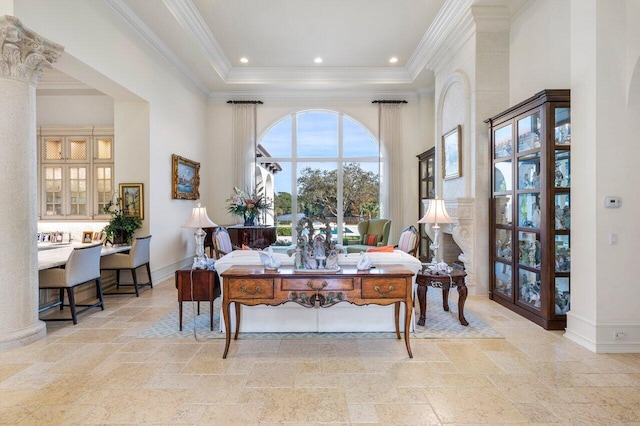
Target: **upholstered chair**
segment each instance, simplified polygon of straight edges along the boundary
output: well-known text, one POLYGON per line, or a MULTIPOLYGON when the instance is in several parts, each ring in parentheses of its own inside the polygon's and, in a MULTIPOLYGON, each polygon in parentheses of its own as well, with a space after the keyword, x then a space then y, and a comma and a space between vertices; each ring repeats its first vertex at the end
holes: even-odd
POLYGON ((358 224, 358 230, 360 237, 360 239, 353 242, 349 241, 346 246, 347 252, 361 252, 373 247, 380 247, 388 245, 388 240, 390 231, 391 223, 390 219, 370 219, 362 221, 358 224))
POLYGON ((104 294, 131 294, 135 293, 137 298, 139 295, 139 287, 146 286, 153 288, 149 263, 150 255, 150 245, 151 235, 145 237, 135 238, 129 253, 116 253, 102 257, 100 264, 100 270, 116 270, 116 291, 104 294), (136 269, 145 265, 149 281, 145 283, 138 283, 136 269), (128 270, 131 272, 133 283, 120 283, 120 270, 128 270), (134 286, 134 292, 123 292, 117 291, 122 286, 134 286))
POLYGON ((227 229, 223 227, 219 227, 214 231, 213 238, 213 247, 214 257, 216 260, 220 258, 234 250, 239 249, 239 247, 235 247, 232 243, 227 229))
POLYGON ((47 269, 39 271, 39 290, 48 289, 59 290, 59 306, 62 311, 64 307, 64 295, 66 290, 71 316, 70 318, 55 317, 49 318, 46 317, 40 318, 45 321, 65 321, 72 320, 74 325, 77 324, 77 315, 95 307, 99 307, 104 311, 103 291, 102 293, 100 270, 100 261, 102 244, 88 246, 75 248, 71 253, 64 267, 47 269), (97 302, 92 304, 77 304, 75 300, 75 288, 81 285, 95 282, 97 302), (77 311, 77 307, 85 308, 77 311))
POLYGON ((420 239, 419 234, 416 228, 412 225, 403 230, 400 235, 398 245, 397 243, 396 248, 416 257, 420 239))

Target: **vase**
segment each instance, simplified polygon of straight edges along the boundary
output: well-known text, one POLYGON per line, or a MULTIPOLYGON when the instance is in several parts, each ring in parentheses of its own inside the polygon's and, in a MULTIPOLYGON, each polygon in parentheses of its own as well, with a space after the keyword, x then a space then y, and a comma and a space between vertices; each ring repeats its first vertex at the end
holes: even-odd
POLYGON ((245 217, 244 222, 244 226, 255 226, 255 218, 253 217, 245 217))

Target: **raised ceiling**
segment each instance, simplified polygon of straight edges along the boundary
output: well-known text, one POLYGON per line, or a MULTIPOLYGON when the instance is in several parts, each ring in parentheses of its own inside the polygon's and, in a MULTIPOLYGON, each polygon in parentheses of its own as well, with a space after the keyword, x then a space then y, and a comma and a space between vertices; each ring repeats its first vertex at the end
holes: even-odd
MULTIPOLYGON (((293 90, 309 91, 330 90, 399 93, 433 88, 433 73, 425 69, 425 58, 434 53, 427 50, 434 35, 433 22, 444 22, 452 10, 466 8, 471 4, 496 3, 503 5, 511 0, 164 0, 103 0, 121 19, 168 60, 180 73, 205 94, 236 92, 250 94, 270 91, 293 90), (316 57, 322 57, 322 64, 313 63, 316 57), (388 62, 391 56, 399 60, 395 63, 388 62), (248 59, 247 64, 240 61, 243 57, 248 59)), ((50 74, 46 72, 42 89, 46 91, 50 74)), ((59 84, 63 77, 54 75, 59 84)))

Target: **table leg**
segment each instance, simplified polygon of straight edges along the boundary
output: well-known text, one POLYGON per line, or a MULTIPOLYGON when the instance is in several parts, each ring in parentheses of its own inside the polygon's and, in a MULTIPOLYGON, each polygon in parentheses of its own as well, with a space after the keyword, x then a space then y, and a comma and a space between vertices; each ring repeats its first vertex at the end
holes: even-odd
POLYGON ((426 303, 427 285, 418 285, 417 291, 417 295, 419 303, 420 311, 420 316, 417 325, 424 326, 426 321, 426 303))
POLYGON ((464 306, 467 296, 468 290, 463 280, 462 283, 458 285, 457 289, 459 294, 458 305, 459 320, 462 326, 468 326, 468 323, 464 316, 464 306))
POLYGON ((183 326, 182 326, 183 308, 183 303, 181 302, 179 302, 179 330, 182 331, 183 326))
POLYGON ((404 329, 405 341, 407 351, 410 358, 413 358, 412 352, 410 344, 410 330, 411 316, 412 304, 411 298, 405 299, 405 325, 404 329))
POLYGON ((230 344, 230 308, 229 310, 230 303, 223 299, 222 306, 222 312, 225 324, 225 348, 223 354, 223 359, 226 359, 230 344))
POLYGON ((394 305, 395 317, 395 324, 396 334, 398 339, 401 339, 399 324, 399 322, 400 302, 396 302, 394 305))
POLYGON ((449 297, 450 284, 448 283, 443 283, 442 288, 443 303, 443 307, 444 311, 449 311, 448 297, 449 297))
POLYGON ((236 325, 235 331, 234 340, 237 340, 240 326, 240 303, 236 302, 234 302, 236 325))
MULTIPOLYGON (((210 331, 213 331, 213 311, 214 310, 213 305, 213 299, 211 299, 210 302, 210 331)), ((211 292, 210 294, 212 294, 211 292)))

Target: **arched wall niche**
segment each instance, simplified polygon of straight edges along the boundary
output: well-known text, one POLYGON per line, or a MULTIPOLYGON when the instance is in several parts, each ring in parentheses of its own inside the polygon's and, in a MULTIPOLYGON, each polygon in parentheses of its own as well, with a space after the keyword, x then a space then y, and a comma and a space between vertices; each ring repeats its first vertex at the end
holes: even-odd
MULTIPOLYGON (((467 283, 473 294, 476 281, 474 243, 474 238, 476 234, 475 207, 471 192, 472 184, 475 172, 472 160, 472 153, 475 148, 474 144, 471 120, 471 88, 468 76, 462 70, 457 70, 448 77, 443 86, 438 98, 436 120, 436 192, 439 198, 444 198, 448 213, 454 219, 455 223, 441 227, 444 234, 451 234, 459 252, 458 260, 463 263, 467 273, 467 283), (461 177, 444 181, 442 174, 442 136, 459 125, 461 126, 461 141, 460 145, 461 177)), ((427 227, 427 232, 432 236, 432 230, 427 227)))

